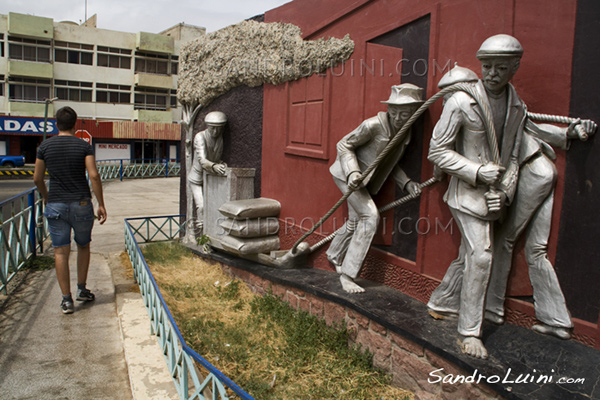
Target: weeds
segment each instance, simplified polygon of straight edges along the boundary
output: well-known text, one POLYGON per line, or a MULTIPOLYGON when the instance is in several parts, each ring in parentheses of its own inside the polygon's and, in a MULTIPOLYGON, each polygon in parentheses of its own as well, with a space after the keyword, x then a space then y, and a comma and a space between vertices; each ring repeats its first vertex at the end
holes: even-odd
POLYGON ((53 257, 47 256, 35 256, 26 261, 24 267, 25 269, 42 271, 45 270, 49 270, 55 268, 55 262, 53 257))
POLYGON ((153 263, 162 264, 173 263, 179 261, 184 257, 189 256, 192 254, 190 250, 176 243, 159 242, 143 246, 143 253, 145 258, 148 263, 153 263))
POLYGON ((193 256, 179 245, 153 244, 144 247, 143 252, 164 297, 188 345, 218 368, 254 397, 261 400, 298 399, 411 399, 411 393, 389 385, 389 377, 371 367, 371 355, 348 345, 348 332, 342 326, 328 327, 325 322, 306 312, 292 309, 289 305, 270 293, 262 297, 253 294, 242 282, 224 274, 220 267, 193 256))

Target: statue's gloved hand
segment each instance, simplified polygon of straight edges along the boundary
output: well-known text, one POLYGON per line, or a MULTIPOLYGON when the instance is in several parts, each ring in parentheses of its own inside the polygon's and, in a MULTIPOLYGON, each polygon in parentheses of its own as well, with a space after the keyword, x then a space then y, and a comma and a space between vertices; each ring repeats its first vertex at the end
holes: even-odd
POLYGON ((410 181, 406 184, 405 189, 410 195, 414 195, 417 196, 421 194, 421 189, 418 183, 417 183, 413 181, 410 181))
POLYGON ((477 178, 479 181, 488 185, 492 185, 496 184, 501 177, 505 170, 505 168, 499 165, 489 162, 486 164, 481 166, 477 172, 477 178))
POLYGON ((213 167, 214 172, 220 175, 225 175, 226 173, 226 166, 223 164, 214 164, 213 167))
POLYGON ((362 186, 362 182, 360 182, 361 173, 357 171, 351 172, 348 178, 348 185, 350 189, 355 190, 362 186))
POLYGON ((594 134, 597 128, 597 124, 593 121, 588 119, 584 120, 576 119, 569 126, 567 132, 567 137, 571 139, 575 139, 577 138, 581 140, 587 140, 588 137, 594 134))
POLYGON ((485 195, 487 207, 489 212, 493 213, 501 210, 506 202, 506 195, 502 191, 490 190, 485 195))

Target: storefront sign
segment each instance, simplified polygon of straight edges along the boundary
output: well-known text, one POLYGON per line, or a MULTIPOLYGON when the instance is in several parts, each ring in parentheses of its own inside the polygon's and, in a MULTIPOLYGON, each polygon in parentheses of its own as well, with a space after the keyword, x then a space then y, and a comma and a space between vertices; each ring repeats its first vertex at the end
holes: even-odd
POLYGON ((131 159, 131 145, 127 143, 95 143, 95 156, 97 161, 104 160, 127 160, 131 159))
MULTIPOLYGON (((44 134, 44 119, 23 117, 16 117, 4 116, 0 118, 0 133, 27 134, 44 134)), ((47 125, 46 134, 58 134, 58 130, 56 127, 56 119, 52 118, 47 120, 47 125)))

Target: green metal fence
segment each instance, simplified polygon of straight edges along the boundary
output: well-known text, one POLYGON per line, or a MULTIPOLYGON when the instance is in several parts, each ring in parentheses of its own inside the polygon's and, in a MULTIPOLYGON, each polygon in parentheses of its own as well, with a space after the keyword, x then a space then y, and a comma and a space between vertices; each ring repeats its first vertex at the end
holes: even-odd
POLYGON ((140 249, 138 241, 145 243, 157 241, 169 241, 177 239, 183 231, 185 224, 179 222, 184 216, 169 216, 134 218, 125 219, 125 238, 126 248, 134 270, 134 276, 138 284, 146 306, 151 322, 151 332, 156 335, 180 398, 185 400, 190 399, 219 399, 224 400, 233 397, 249 400, 254 399, 216 368, 187 345, 180 332, 164 300, 140 249))
POLYGON ((133 160, 115 159, 113 160, 102 160, 96 162, 98 170, 101 176, 102 180, 137 178, 166 177, 180 176, 181 164, 167 159, 161 160, 133 159, 133 160))
POLYGON ((44 204, 36 189, 29 190, 0 203, 0 292, 7 295, 7 285, 24 266, 27 260, 36 255, 38 251, 43 252, 43 242, 48 236, 47 224, 43 218, 44 204))

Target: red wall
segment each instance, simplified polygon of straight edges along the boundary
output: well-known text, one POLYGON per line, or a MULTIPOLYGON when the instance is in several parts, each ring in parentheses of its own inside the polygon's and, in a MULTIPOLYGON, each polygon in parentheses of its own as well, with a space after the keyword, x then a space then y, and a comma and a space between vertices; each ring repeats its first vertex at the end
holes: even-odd
MULTIPOLYGON (((289 22, 299 26, 305 38, 335 37, 340 38, 349 33, 355 44, 354 53, 344 66, 329 71, 325 82, 329 97, 324 107, 328 117, 321 147, 326 150, 325 156, 318 159, 285 153, 289 143, 288 126, 294 122, 289 116, 289 85, 265 86, 264 93, 262 196, 274 198, 282 203, 281 220, 294 221, 306 228, 319 219, 341 196, 328 171, 336 156, 336 143, 364 120, 385 107, 372 99, 385 100, 389 94, 389 75, 374 77, 360 71, 361 60, 367 60, 367 41, 428 15, 430 20, 429 59, 427 98, 436 93, 438 80, 456 61, 480 74, 480 65, 474 54, 487 37, 500 33, 511 34, 518 38, 525 50, 521 65, 513 83, 530 111, 562 115, 569 114, 571 74, 576 8, 576 1, 552 0, 457 1, 411 0, 382 1, 297 0, 266 13, 264 22, 289 22), (370 92, 386 86, 388 90, 375 95, 370 92)), ((419 236, 416 262, 410 261, 374 249, 362 275, 400 289, 399 277, 409 273, 419 278, 429 288, 422 294, 410 293, 425 302, 434 286, 429 283, 442 278, 449 264, 456 256, 460 236, 455 225, 453 233, 440 231, 419 236), (384 268, 385 272, 373 270, 384 268)), ((434 224, 436 220, 446 223, 452 218, 442 199, 447 183, 440 183, 423 193, 420 203, 420 217, 427 217, 434 224)), ((560 176, 557 185, 549 256, 554 262, 564 185, 565 153, 558 149, 557 168, 560 176)), ((433 167, 426 159, 431 131, 441 112, 442 106, 438 101, 425 115, 425 137, 412 140, 423 140, 422 176, 412 178, 424 180, 431 176, 433 167)), ((520 253, 508 294, 531 295, 531 290, 523 257, 520 253)), ((291 244, 299 235, 299 229, 282 231, 282 243, 291 244)), ((314 257, 314 267, 332 269, 321 252, 314 257)), ((334 214, 338 226, 348 212, 345 205, 334 214)), ((323 229, 324 233, 333 232, 333 222, 328 220, 323 229)), ((402 77, 396 74, 396 84, 402 83, 402 77)))

